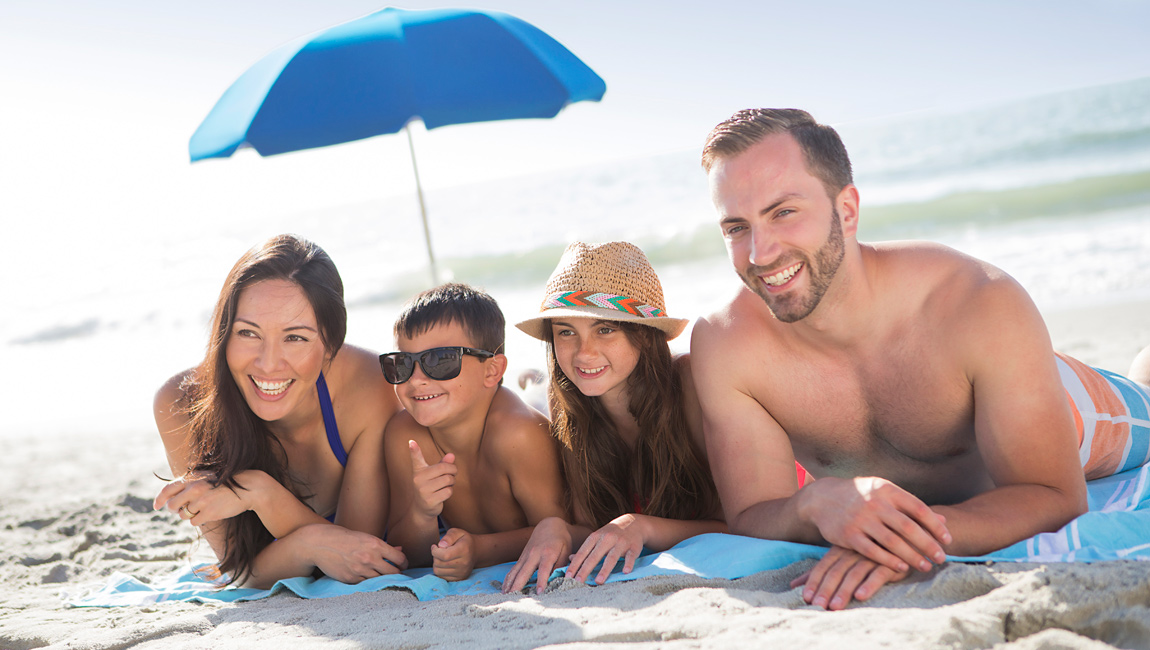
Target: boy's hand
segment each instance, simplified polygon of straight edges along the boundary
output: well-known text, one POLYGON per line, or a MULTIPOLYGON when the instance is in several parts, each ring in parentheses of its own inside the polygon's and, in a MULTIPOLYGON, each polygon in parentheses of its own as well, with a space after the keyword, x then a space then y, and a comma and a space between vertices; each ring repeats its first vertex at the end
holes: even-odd
POLYGON ((451 528, 437 544, 431 547, 431 553, 433 557, 433 574, 447 581, 457 581, 465 579, 471 575, 475 563, 474 548, 474 537, 466 531, 456 528, 451 528))
POLYGON ((443 456, 442 460, 434 465, 428 465, 417 442, 409 439, 409 445, 413 468, 413 480, 415 488, 414 504, 417 509, 430 517, 436 517, 441 514, 444 502, 452 495, 453 487, 458 469, 454 463, 454 453, 448 453, 443 456))

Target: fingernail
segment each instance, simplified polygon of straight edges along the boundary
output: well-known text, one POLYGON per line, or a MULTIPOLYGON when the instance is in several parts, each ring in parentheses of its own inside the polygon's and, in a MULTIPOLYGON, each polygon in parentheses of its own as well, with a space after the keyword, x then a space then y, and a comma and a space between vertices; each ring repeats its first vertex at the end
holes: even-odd
POLYGON ((919 569, 924 572, 931 570, 932 566, 929 561, 923 560, 919 565, 919 569))
POLYGON ((946 559, 945 553, 941 551, 934 555, 934 559, 936 564, 942 564, 946 559))
POLYGON ((899 562, 898 565, 898 569, 900 572, 909 570, 909 566, 905 563, 903 562, 899 562))
POLYGON ((814 589, 808 589, 803 591, 802 596, 805 602, 810 603, 814 596, 814 589))
POLYGON ((833 608, 841 607, 843 603, 841 597, 836 596, 832 599, 830 603, 830 607, 833 608))
POLYGON ((819 595, 813 602, 814 605, 825 609, 827 602, 825 597, 819 595))

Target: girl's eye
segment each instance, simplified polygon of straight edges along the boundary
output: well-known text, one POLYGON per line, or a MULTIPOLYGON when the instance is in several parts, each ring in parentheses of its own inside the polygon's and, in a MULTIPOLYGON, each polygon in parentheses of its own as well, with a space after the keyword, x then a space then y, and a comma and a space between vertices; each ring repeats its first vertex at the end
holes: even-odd
POLYGON ((564 337, 573 335, 575 333, 569 329, 563 329, 554 333, 554 336, 560 337, 564 337))
POLYGON ((613 328, 604 326, 599 328, 598 333, 601 335, 607 335, 617 331, 613 328))

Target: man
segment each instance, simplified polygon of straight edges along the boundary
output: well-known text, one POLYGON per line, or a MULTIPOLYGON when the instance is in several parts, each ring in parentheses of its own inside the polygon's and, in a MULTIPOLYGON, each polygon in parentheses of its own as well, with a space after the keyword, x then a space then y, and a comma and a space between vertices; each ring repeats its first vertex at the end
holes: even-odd
POLYGON ((691 348, 713 472, 731 532, 765 538, 831 544, 833 548, 805 579, 804 599, 824 608, 841 609, 853 598, 867 599, 882 585, 955 555, 980 555, 1044 531, 1056 530, 1086 510, 1086 490, 1075 420, 1043 320, 1023 287, 999 269, 943 246, 922 242, 858 243, 859 195, 852 181, 849 158, 837 134, 803 111, 761 109, 738 112, 713 130, 702 154, 722 232, 734 267, 746 286, 726 307, 695 324, 691 348), (817 479, 799 490, 793 470, 796 459, 817 479))

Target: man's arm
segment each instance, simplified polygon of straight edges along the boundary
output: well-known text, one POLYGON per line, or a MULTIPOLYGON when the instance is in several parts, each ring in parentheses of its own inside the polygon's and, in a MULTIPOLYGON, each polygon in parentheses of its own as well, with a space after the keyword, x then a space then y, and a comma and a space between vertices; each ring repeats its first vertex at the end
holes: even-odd
POLYGON ((986 282, 964 308, 965 317, 956 323, 953 341, 961 346, 974 395, 977 446, 996 488, 954 506, 934 508, 945 515, 955 541, 946 550, 955 555, 978 555, 998 549, 1041 532, 1057 530, 1087 509, 1085 480, 1078 456, 1078 443, 1072 412, 1058 373, 1049 336, 1039 312, 1025 291, 1012 279, 1003 274, 986 282))
POLYGON ((761 404, 740 385, 746 360, 740 358, 723 329, 705 319, 699 319, 693 329, 691 345, 691 364, 694 383, 701 404, 707 454, 728 526, 732 533, 757 537, 818 544, 823 540, 817 528, 802 520, 793 497, 798 489, 792 448, 785 432, 761 404))

